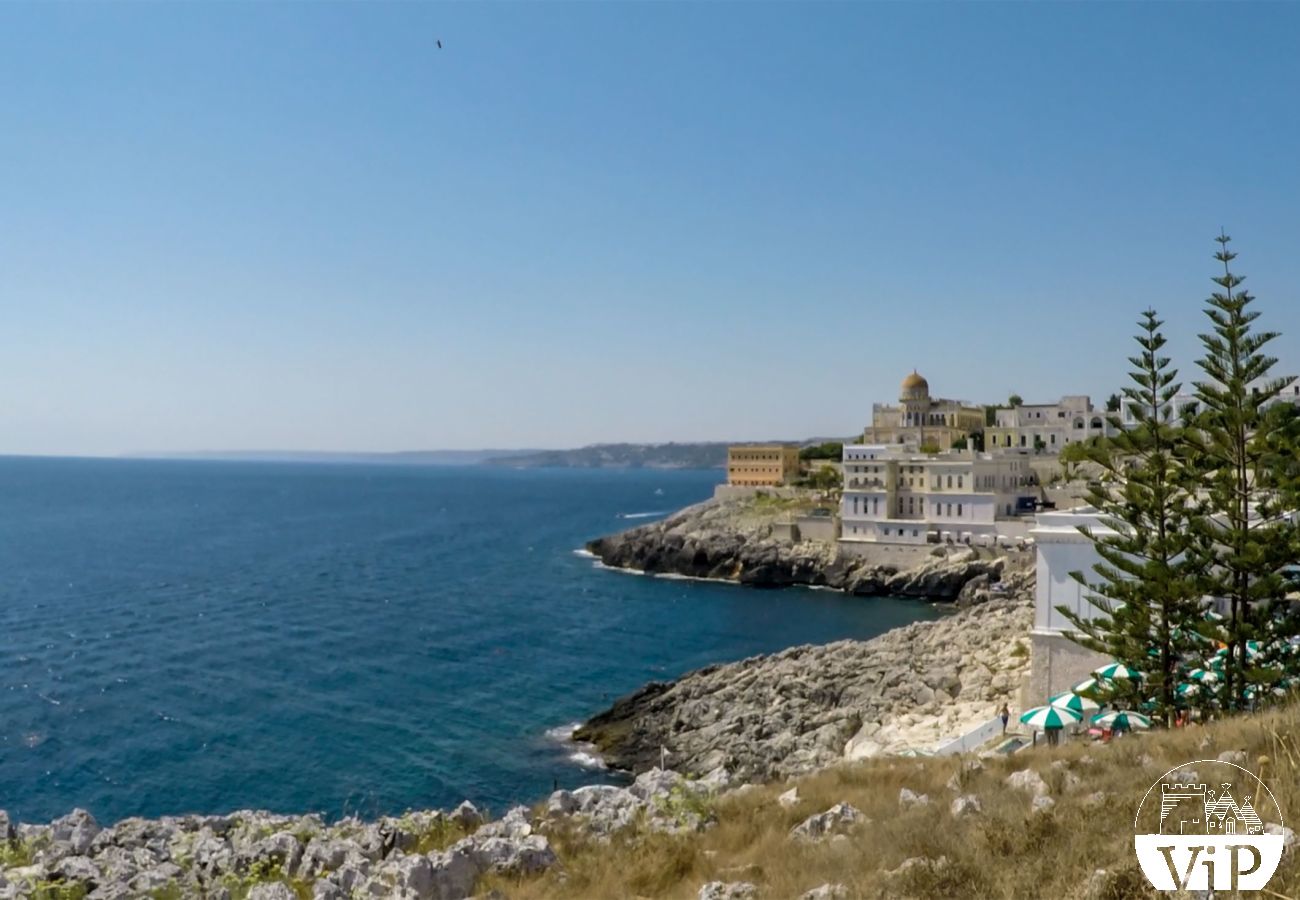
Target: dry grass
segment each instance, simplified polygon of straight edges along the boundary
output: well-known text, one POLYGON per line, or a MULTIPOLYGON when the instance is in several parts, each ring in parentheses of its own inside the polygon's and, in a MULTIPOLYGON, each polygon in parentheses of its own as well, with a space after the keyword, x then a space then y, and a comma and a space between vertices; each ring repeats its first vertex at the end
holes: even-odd
MULTIPOLYGON (((1213 759, 1225 750, 1246 749, 1251 770, 1259 769, 1283 809, 1295 818, 1286 824, 1300 832, 1300 708, 1177 731, 1126 738, 1101 747, 1075 743, 1029 751, 1010 759, 988 760, 982 772, 962 772, 963 791, 980 797, 983 814, 954 820, 948 807, 955 794, 945 786, 962 765, 957 758, 879 760, 839 767, 797 781, 801 802, 785 810, 775 800, 790 784, 774 784, 716 801, 717 826, 697 835, 670 836, 634 831, 603 845, 569 829, 550 833, 563 869, 529 881, 498 880, 490 884, 509 898, 593 898, 695 898, 701 884, 713 880, 755 882, 764 898, 789 900, 825 882, 843 882, 852 897, 1053 898, 1082 897, 1090 875, 1099 868, 1109 871, 1104 900, 1155 896, 1141 875, 1133 851, 1133 819, 1144 792, 1167 770, 1194 760, 1213 759), (871 821, 852 832, 848 841, 807 844, 789 840, 789 828, 841 801, 853 804, 871 821), (1047 813, 1032 813, 1028 796, 1004 786, 1006 775, 1024 768, 1035 768, 1048 783, 1057 805, 1047 813), (912 857, 947 858, 945 868, 921 868, 902 878, 886 874, 912 857), (902 787, 931 796, 931 805, 901 810, 897 798, 902 787)), ((1300 898, 1300 853, 1288 855, 1269 886, 1276 896, 1300 898)), ((1265 821, 1278 821, 1277 812, 1260 808, 1265 821)))

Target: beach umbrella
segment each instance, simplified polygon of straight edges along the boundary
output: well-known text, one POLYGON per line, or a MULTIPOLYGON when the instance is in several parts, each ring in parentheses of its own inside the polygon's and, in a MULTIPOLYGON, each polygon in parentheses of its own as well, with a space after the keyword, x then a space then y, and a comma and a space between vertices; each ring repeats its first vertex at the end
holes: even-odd
POLYGON ((1093 724, 1107 726, 1111 728, 1132 729, 1136 728, 1145 729, 1150 728, 1151 724, 1150 718, 1140 713, 1133 711, 1116 711, 1095 716, 1091 720, 1093 724))
POLYGON ((1203 615, 1203 619, 1208 622, 1219 623, 1226 621, 1226 617, 1211 609, 1207 609, 1203 615))
POLYGON ((1080 714, 1100 709, 1099 704, 1094 700, 1083 695, 1066 692, 1052 697, 1049 701, 1049 706, 1067 709, 1080 714))
MULTIPOLYGON (((1254 640, 1247 640, 1245 644, 1247 658, 1257 656, 1262 652, 1263 648, 1260 641, 1254 640)), ((1216 658, 1226 658, 1228 653, 1228 648, 1225 645, 1217 650, 1214 654, 1216 658)))
POLYGON ((1188 677, 1198 682, 1211 683, 1217 682, 1220 677, 1218 673, 1212 670, 1201 668, 1194 668, 1188 673, 1188 677))
POLYGON ((1080 695, 1094 697, 1097 695, 1103 695, 1109 692, 1113 686, 1103 683, 1095 678, 1089 678, 1072 686, 1071 692, 1080 695))
POLYGON ((1093 674, 1101 678, 1111 680, 1139 680, 1143 677, 1142 673, 1118 662, 1113 662, 1094 670, 1093 674))
POLYGON ((1194 682, 1179 683, 1175 689, 1176 694, 1181 697, 1193 697, 1200 693, 1200 685, 1194 682))
POLYGON ((1049 705, 1032 709, 1022 714, 1019 718, 1020 722, 1034 728, 1045 729, 1051 729, 1062 728, 1066 725, 1081 721, 1082 715, 1071 710, 1049 705))

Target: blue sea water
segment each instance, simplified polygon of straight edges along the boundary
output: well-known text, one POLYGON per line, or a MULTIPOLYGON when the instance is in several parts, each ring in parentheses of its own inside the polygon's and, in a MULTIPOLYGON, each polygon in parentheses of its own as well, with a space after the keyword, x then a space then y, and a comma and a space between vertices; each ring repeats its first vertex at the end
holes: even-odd
POLYGON ((259 807, 282 812, 371 815, 473 800, 494 809, 611 776, 579 765, 548 730, 578 721, 649 680, 668 678, 699 666, 809 642, 868 636, 939 612, 915 601, 849 598, 827 591, 759 591, 729 585, 642 577, 600 569, 574 551, 586 540, 633 524, 709 496, 720 472, 608 471, 0 458, 0 807, 26 821, 45 820, 82 805, 100 819, 259 807))

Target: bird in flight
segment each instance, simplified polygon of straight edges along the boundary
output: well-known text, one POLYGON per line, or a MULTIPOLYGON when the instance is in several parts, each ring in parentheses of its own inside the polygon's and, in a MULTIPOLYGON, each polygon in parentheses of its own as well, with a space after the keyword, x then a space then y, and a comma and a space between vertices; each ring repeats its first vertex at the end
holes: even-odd
POLYGON ((440 40, 436 41, 438 49, 442 49, 442 44, 440 40))

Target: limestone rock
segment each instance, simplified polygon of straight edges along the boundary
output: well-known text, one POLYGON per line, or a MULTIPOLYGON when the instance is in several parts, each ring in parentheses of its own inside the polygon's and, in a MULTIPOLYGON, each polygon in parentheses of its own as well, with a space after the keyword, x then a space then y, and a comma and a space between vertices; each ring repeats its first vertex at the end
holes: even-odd
POLYGON ((835 883, 825 883, 802 894, 798 900, 846 900, 849 896, 848 889, 843 884, 835 883))
POLYGON ((1025 769, 1013 773, 1005 779, 1005 784, 1010 788, 1027 792, 1036 797, 1044 796, 1049 793, 1049 788, 1042 776, 1032 769, 1025 769))
POLYGON ((1239 766, 1245 766, 1247 762, 1247 755, 1245 751, 1240 749, 1224 751, 1217 758, 1219 762, 1229 763, 1239 766))
POLYGON ((798 789, 796 785, 777 797, 778 804, 784 808, 791 808, 797 805, 800 801, 798 789))
POLYGON ((982 812, 982 805, 978 797, 970 794, 967 794, 956 797, 950 805, 950 813, 954 818, 958 818, 982 812))
POLYGON ((900 808, 907 809, 917 806, 928 806, 931 802, 929 796, 925 794, 918 794, 905 787, 900 790, 899 801, 900 808))
POLYGON ((934 621, 904 626, 867 642, 842 641, 827 645, 794 647, 775 654, 697 670, 670 683, 654 682, 625 697, 581 727, 574 737, 596 744, 609 766, 641 774, 659 766, 661 749, 666 747, 681 775, 700 777, 722 766, 735 780, 770 780, 806 774, 843 759, 855 760, 912 749, 929 750, 986 722, 1001 703, 1011 700, 1029 674, 1029 656, 1012 654, 1010 636, 1028 633, 1032 620, 1032 572, 1004 574, 1008 590, 977 607, 934 621))
POLYGON ((754 900, 757 895, 757 890, 754 884, 747 882, 731 882, 713 881, 702 886, 697 896, 699 900, 754 900))
POLYGON ((810 816, 791 830, 790 837, 794 839, 816 840, 829 835, 842 832, 863 821, 862 813, 850 804, 840 803, 821 813, 810 816))

